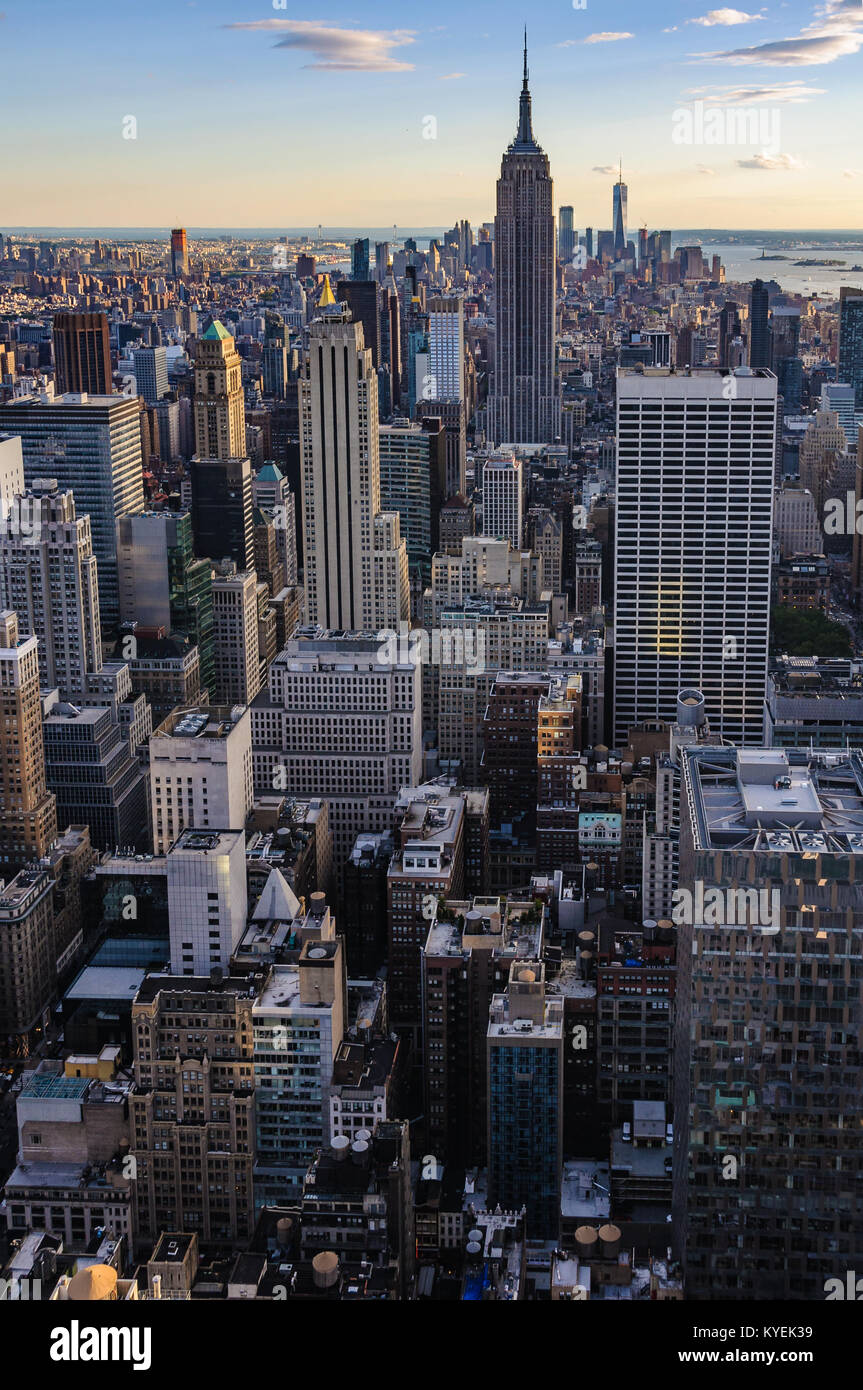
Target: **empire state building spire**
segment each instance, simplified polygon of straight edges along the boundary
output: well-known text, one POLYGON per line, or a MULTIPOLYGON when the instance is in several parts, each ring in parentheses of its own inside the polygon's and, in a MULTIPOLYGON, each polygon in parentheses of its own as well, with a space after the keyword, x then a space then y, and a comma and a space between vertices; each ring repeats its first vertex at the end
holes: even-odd
POLYGON ((528 83, 529 75, 527 49, 527 30, 525 26, 524 39, 524 53, 523 84, 520 96, 518 132, 514 144, 514 148, 524 148, 538 149, 532 130, 531 99, 528 83))

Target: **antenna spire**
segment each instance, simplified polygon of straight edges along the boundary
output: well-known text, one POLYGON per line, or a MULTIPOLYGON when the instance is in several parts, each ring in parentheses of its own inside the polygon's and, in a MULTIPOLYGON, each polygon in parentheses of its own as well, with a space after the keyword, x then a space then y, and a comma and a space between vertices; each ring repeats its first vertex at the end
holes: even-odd
POLYGON ((523 90, 528 90, 528 79, 529 75, 527 49, 527 28, 525 24, 524 33, 524 58, 523 81, 523 90))

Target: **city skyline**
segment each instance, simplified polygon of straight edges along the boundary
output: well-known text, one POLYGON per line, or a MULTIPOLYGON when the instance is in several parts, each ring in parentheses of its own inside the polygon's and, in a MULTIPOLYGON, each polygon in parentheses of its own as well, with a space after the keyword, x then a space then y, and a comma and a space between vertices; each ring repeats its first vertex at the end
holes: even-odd
MULTIPOLYGON (((325 18, 299 17, 274 6, 269 14, 239 0, 151 6, 143 29, 134 12, 111 11, 111 24, 100 28, 101 81, 96 98, 69 123, 66 111, 82 39, 79 21, 54 0, 7 7, 0 28, 10 60, 9 100, 26 100, 32 70, 45 77, 45 95, 29 126, 41 157, 20 143, 6 153, 7 224, 243 226, 428 223, 452 216, 491 220, 498 153, 511 125, 510 80, 517 80, 522 12, 511 5, 497 11, 494 30, 481 12, 474 20, 439 6, 440 25, 405 27, 402 11, 388 2, 376 9, 375 28, 357 23, 342 0, 328 7, 325 18), (315 112, 315 140, 293 141, 291 113, 307 102, 315 112), (387 136, 358 151, 364 102, 387 136), (215 133, 210 108, 216 88, 234 118, 215 133), (137 60, 133 75, 116 57, 133 42, 137 60), (229 197, 222 176, 224 159, 234 160, 229 197), (42 25, 31 23, 35 11, 50 26, 48 43, 42 25)), ((630 190, 629 225, 744 225, 807 230, 852 228, 859 220, 861 161, 855 152, 853 99, 859 82, 863 8, 854 0, 783 4, 754 11, 676 3, 655 19, 623 0, 595 16, 589 7, 531 16, 529 36, 536 112, 561 202, 574 204, 576 226, 606 227, 619 159, 630 190), (698 102, 723 113, 752 111, 754 143, 680 143, 680 114, 698 102), (610 88, 626 99, 609 103, 610 88)))

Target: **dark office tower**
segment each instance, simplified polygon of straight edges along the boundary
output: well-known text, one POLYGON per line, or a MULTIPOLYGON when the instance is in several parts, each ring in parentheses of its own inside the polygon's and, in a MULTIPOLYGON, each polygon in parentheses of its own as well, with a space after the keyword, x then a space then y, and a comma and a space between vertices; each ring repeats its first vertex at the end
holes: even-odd
POLYGON ((619 178, 613 189, 613 223, 614 249, 615 259, 625 259, 627 248, 627 204, 628 194, 627 185, 622 181, 622 165, 619 178))
POLYGON ((525 34, 523 87, 520 95, 518 133, 504 155, 497 187, 497 212, 495 222, 495 289, 496 315, 494 392, 488 403, 488 434, 494 443, 552 442, 560 433, 560 402, 555 390, 555 230, 553 208, 553 185, 547 157, 533 136, 525 34))
POLYGON ((583 242, 587 254, 588 260, 593 258, 594 239, 593 228, 587 227, 585 231, 583 242))
POLYGON ((750 294, 750 338, 749 365, 753 368, 770 367, 770 341, 768 329, 768 290, 759 278, 752 282, 750 294))
POLYGON ((647 263, 648 257, 648 234, 646 226, 639 229, 638 256, 639 269, 643 269, 647 263))
POLYGON ((68 393, 85 393, 104 396, 112 394, 112 373, 108 322, 105 312, 63 312, 54 316, 53 331, 55 366, 55 390, 57 395, 68 393))
POLYGON ((375 245, 375 278, 381 285, 385 281, 388 272, 390 247, 388 242, 377 242, 375 245))
POLYGON ((574 210, 572 206, 561 206, 559 210, 558 239, 558 253, 559 259, 563 264, 571 262, 573 255, 575 243, 574 226, 574 210))
POLYGON ((300 253, 297 257, 297 266, 296 270, 297 278, 301 280, 314 277, 316 270, 316 258, 312 255, 300 253))
POLYGON ((289 373, 287 348, 288 344, 287 331, 283 320, 278 315, 270 313, 266 317, 265 334, 261 361, 265 393, 277 400, 285 400, 287 396, 289 373))
POLYGON ((172 275, 176 278, 189 275, 189 267, 187 234, 185 229, 172 229, 171 236, 171 255, 172 275))
POLYGON ((839 350, 838 357, 838 382, 853 386, 855 393, 855 404, 858 409, 863 409, 863 289, 844 286, 840 289, 839 350))
POLYGON ((671 230, 661 230, 659 233, 659 252, 661 263, 668 263, 671 259, 671 230))
POLYGON ((196 555, 215 560, 231 557, 236 563, 238 572, 249 571, 254 565, 253 516, 251 470, 249 458, 209 459, 192 458, 190 465, 192 493, 192 522, 196 555))
POLYGON ((370 277, 370 244, 368 238, 356 240, 352 245, 351 256, 351 278, 355 281, 368 281, 370 277))
POLYGON ((546 994, 545 963, 522 959, 511 964, 507 992, 493 995, 489 1016, 487 1044, 489 1202, 511 1212, 526 1206, 529 1228, 536 1239, 554 1239, 559 1228, 563 1125, 564 1022, 562 997, 546 994))
POLYGON ((863 1067, 860 1044, 863 1021, 863 903, 860 824, 863 771, 860 749, 815 749, 682 747, 678 883, 673 914, 678 927, 674 1060, 673 1230, 684 1265, 686 1297, 695 1300, 822 1300, 855 1269, 863 1240, 863 1067))
POLYGON ((733 340, 741 336, 742 328, 738 305, 733 301, 727 301, 720 312, 719 319, 718 362, 720 367, 725 368, 730 366, 729 355, 730 347, 733 340))
POLYGON ((372 364, 376 370, 382 362, 380 287, 376 280, 366 279, 361 281, 356 279, 351 281, 338 281, 336 289, 337 300, 348 305, 353 322, 362 323, 364 345, 372 350, 372 364))
POLYGON ((382 286, 380 303, 381 337, 381 371, 379 375, 379 402, 381 415, 385 418, 391 414, 397 403, 400 393, 401 357, 399 297, 391 275, 388 282, 382 286))

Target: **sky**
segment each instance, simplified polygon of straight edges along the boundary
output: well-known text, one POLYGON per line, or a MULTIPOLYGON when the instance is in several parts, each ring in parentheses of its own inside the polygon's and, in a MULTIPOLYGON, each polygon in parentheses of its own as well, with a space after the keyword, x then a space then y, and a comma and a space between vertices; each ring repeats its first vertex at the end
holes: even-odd
POLYGON ((466 216, 474 225, 492 218, 501 153, 515 134, 526 16, 535 135, 550 157, 556 204, 573 204, 576 227, 609 228, 618 159, 629 189, 629 227, 863 229, 863 3, 859 0, 790 0, 752 9, 710 8, 718 0, 570 0, 410 3, 400 0, 323 0, 313 8, 279 0, 0 0, 0 57, 6 133, 0 147, 0 218, 5 226, 163 227, 442 226, 466 216))

